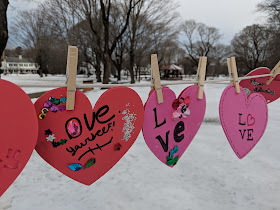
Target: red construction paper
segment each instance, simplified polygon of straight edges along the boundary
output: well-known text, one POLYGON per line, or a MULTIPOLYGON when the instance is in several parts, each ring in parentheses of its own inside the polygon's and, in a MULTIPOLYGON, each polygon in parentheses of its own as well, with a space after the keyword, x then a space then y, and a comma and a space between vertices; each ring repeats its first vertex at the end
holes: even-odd
MULTIPOLYGON (((268 103, 270 103, 276 100, 280 97, 280 75, 279 75, 268 85, 265 83, 269 80, 270 76, 266 77, 257 78, 245 80, 240 81, 240 85, 244 88, 247 94, 258 93, 262 94, 268 103)), ((270 69, 262 67, 263 68, 259 68, 252 71, 248 74, 245 76, 254 76, 258 75, 269 74, 271 73, 270 69)))
MULTIPOLYGON (((128 151, 135 141, 142 127, 144 110, 142 102, 137 93, 131 89, 124 87, 116 87, 108 90, 99 98, 93 110, 88 98, 81 92, 77 90, 75 102, 75 109, 72 111, 57 111, 56 113, 49 111, 44 119, 39 120, 39 135, 36 150, 43 159, 55 168, 67 176, 77 181, 86 185, 90 185, 111 169, 124 155, 128 151), (54 142, 64 142, 56 147, 49 141, 45 138, 53 139, 55 136, 54 142), (68 166, 72 168, 77 168, 78 171, 71 170, 68 166), (51 130, 53 136, 46 134, 51 130), (85 168, 86 165, 91 167, 85 168), (81 165, 83 169, 79 169, 81 165)), ((48 92, 38 99, 35 105, 38 116, 44 107, 44 103, 51 97, 59 99, 66 96, 66 88, 60 88, 48 92)), ((58 107, 64 105, 59 103, 58 107)))
POLYGON ((27 94, 19 87, 5 80, 0 80, 0 95, 1 99, 0 108, 0 117, 1 115, 0 126, 1 137, 0 146, 0 196, 3 194, 19 175, 28 161, 35 147, 38 133, 38 122, 35 110, 33 104, 27 94))

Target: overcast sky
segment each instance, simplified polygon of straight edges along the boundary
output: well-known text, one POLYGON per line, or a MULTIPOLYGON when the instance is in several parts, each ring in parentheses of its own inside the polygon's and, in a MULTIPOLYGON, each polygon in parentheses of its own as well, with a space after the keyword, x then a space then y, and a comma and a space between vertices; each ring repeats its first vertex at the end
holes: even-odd
POLYGON ((265 23, 265 15, 256 11, 256 5, 263 0, 231 0, 233 1, 225 0, 202 0, 198 1, 194 0, 178 0, 181 6, 179 8, 180 13, 183 20, 192 19, 205 23, 206 25, 213 26, 219 29, 222 34, 224 34, 222 42, 228 44, 233 37, 235 33, 237 33, 247 26, 256 23, 265 23))
MULTIPOLYGON (((233 1, 225 0, 199 0, 201 1, 193 0, 176 0, 181 5, 178 9, 181 15, 182 20, 195 19, 196 21, 205 23, 206 25, 213 26, 219 29, 222 34, 223 34, 222 43, 229 44, 234 35, 240 31, 245 27, 252 24, 257 23, 265 23, 265 14, 260 13, 256 11, 256 5, 263 0, 231 0, 233 1)), ((9 23, 16 16, 18 11, 24 9, 30 8, 34 8, 34 3, 28 3, 22 0, 10 0, 9 15, 10 19, 9 23)), ((43 0, 31 0, 37 3, 45 1, 43 0)))

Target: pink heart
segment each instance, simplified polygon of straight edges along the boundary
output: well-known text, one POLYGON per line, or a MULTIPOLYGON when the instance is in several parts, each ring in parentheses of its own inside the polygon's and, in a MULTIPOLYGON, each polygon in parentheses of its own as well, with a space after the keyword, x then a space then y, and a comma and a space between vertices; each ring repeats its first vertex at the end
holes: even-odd
MULTIPOLYGON (((172 119, 173 114, 176 110, 171 106, 176 98, 175 92, 166 87, 162 88, 164 103, 158 105, 156 91, 152 92, 145 106, 143 130, 143 135, 147 145, 157 158, 162 162, 167 165, 167 158, 170 157, 170 153, 174 153, 172 162, 177 156, 177 160, 179 160, 195 136, 201 125, 205 114, 206 104, 205 93, 202 100, 197 98, 198 86, 190 86, 183 91, 177 99, 190 97, 190 103, 188 109, 190 115, 182 116, 176 120, 172 119), (178 152, 173 152, 176 146, 178 147, 178 152)), ((172 168, 175 164, 176 160, 174 164, 168 165, 172 168)))
POLYGON ((221 123, 227 138, 232 148, 238 157, 241 159, 247 155, 255 146, 259 141, 264 133, 267 125, 268 117, 268 113, 267 104, 265 98, 261 94, 257 93, 253 93, 247 98, 245 91, 241 86, 239 94, 235 93, 235 88, 232 84, 224 90, 220 102, 219 110, 221 123))

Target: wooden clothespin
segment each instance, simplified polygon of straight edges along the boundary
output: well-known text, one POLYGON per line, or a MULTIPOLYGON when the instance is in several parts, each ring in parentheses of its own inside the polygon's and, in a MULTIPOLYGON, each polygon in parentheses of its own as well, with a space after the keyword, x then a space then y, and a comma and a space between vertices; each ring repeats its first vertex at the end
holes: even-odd
POLYGON ((74 110, 75 104, 76 85, 77 66, 78 62, 78 48, 74 46, 69 46, 68 49, 67 68, 66 72, 67 78, 67 95, 66 110, 74 110))
POLYGON ((203 99, 204 87, 206 71, 207 63, 207 57, 203 56, 204 57, 200 57, 198 67, 196 78, 196 80, 199 82, 195 84, 199 86, 198 97, 198 99, 203 99))
MULTIPOLYGON (((233 79, 233 74, 231 66, 231 58, 227 58, 227 63, 228 69, 229 77, 233 79)), ((233 85, 233 80, 231 80, 230 84, 233 85)))
POLYGON ((152 54, 151 57, 151 76, 152 82, 154 86, 153 89, 157 90, 156 91, 157 96, 158 104, 160 104, 164 102, 163 97, 162 88, 160 80, 160 76, 158 62, 157 54, 152 54))
POLYGON ((231 85, 232 83, 235 87, 235 91, 236 93, 240 93, 240 88, 238 78, 238 74, 237 70, 236 61, 235 57, 232 57, 227 59, 228 69, 229 75, 231 79, 232 77, 231 85))
POLYGON ((195 85, 198 85, 199 75, 201 66, 202 58, 201 56, 199 59, 198 67, 197 70, 196 79, 197 83, 196 81, 195 85))
POLYGON ((279 61, 276 66, 275 66, 271 72, 271 74, 273 74, 270 78, 266 83, 266 85, 269 85, 278 74, 280 74, 280 61, 279 61))

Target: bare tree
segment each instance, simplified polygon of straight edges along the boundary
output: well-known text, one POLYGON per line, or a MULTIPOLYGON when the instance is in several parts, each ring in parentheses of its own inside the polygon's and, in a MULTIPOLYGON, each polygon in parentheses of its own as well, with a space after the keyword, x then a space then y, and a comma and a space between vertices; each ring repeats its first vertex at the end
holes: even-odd
POLYGON ((104 64, 103 83, 105 84, 109 83, 109 78, 111 69, 111 65, 112 57, 114 51, 117 46, 117 44, 122 37, 126 31, 129 24, 130 16, 133 9, 141 0, 136 1, 132 0, 121 2, 117 0, 91 0, 87 1, 81 0, 76 1, 70 0, 66 0, 71 7, 76 9, 75 13, 83 19, 88 21, 91 31, 97 40, 96 44, 96 48, 102 56, 104 64), (111 21, 112 9, 114 5, 121 5, 121 8, 124 10, 119 18, 119 22, 123 23, 120 28, 119 32, 113 36, 112 30, 111 21), (95 28, 93 21, 95 18, 102 19, 102 27, 98 28, 95 28), (101 38, 102 35, 104 38, 104 43, 98 42, 101 38))
POLYGON ((233 50, 236 55, 238 59, 242 70, 242 64, 244 67, 242 73, 245 74, 249 71, 266 64, 269 48, 269 41, 271 38, 271 34, 267 27, 255 24, 250 26, 245 27, 241 32, 235 35, 231 43, 233 47, 233 50))
POLYGON ((280 26, 280 0, 264 0, 264 1, 258 4, 257 7, 258 11, 260 11, 264 12, 268 14, 269 22, 273 24, 278 25, 279 28, 280 26))
POLYGON ((270 31, 270 35, 272 36, 271 40, 269 40, 268 39, 270 48, 268 54, 268 66, 272 68, 280 59, 279 51, 280 39, 280 30, 279 32, 280 26, 280 0, 264 0, 264 1, 257 5, 258 12, 259 11, 267 13, 268 17, 269 28, 267 29, 270 31))
MULTIPOLYGON (((166 0, 157 1, 149 0, 141 0, 137 6, 132 10, 131 20, 129 26, 128 32, 129 42, 129 68, 131 76, 131 82, 134 83, 134 67, 139 65, 144 57, 144 53, 146 54, 150 54, 151 50, 156 51, 160 56, 165 52, 163 51, 159 52, 160 45, 173 35, 175 34, 175 31, 178 20, 178 14, 176 13, 176 9, 178 6, 174 1, 166 0)), ((168 41, 171 42, 170 38, 168 41)), ((137 68, 138 70, 141 68, 137 68)))
POLYGON ((227 66, 226 58, 230 57, 233 55, 230 46, 222 44, 216 44, 209 54, 208 57, 210 62, 207 69, 207 75, 216 76, 223 74, 228 75, 227 66))
POLYGON ((194 65, 197 66, 199 61, 199 57, 202 56, 208 56, 208 55, 219 41, 222 36, 217 28, 213 27, 206 26, 206 25, 202 23, 198 23, 194 20, 188 20, 183 23, 182 28, 183 33, 185 38, 183 45, 186 50, 187 56, 190 57, 194 65))
POLYGON ((0 57, 1 57, 4 50, 6 46, 8 39, 8 31, 7 14, 7 10, 9 3, 9 1, 7 0, 0 0, 0 57))

